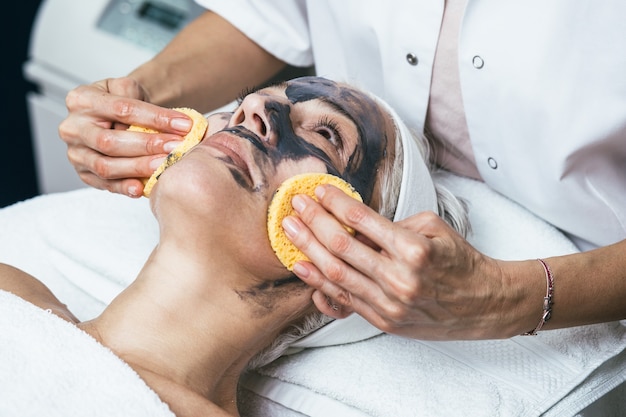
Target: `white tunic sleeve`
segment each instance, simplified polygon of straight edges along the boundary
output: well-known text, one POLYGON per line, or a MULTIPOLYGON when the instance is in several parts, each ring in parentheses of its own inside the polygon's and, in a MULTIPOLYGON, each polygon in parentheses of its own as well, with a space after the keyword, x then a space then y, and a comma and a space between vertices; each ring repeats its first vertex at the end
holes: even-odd
POLYGON ((313 62, 305 2, 296 0, 267 1, 263 0, 195 0, 198 4, 220 15, 231 23, 261 47, 280 59, 291 65, 301 67, 311 66, 313 62))

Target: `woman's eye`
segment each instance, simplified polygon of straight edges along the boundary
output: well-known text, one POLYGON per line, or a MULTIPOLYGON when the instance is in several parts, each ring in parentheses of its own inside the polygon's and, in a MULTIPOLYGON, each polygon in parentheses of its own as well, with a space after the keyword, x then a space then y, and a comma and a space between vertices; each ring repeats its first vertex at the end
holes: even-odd
POLYGON ((337 146, 341 146, 341 136, 337 124, 333 121, 325 119, 321 119, 317 124, 314 130, 326 140, 337 146))
POLYGON ((317 134, 318 133, 324 137, 327 141, 328 140, 334 143, 335 137, 334 133, 330 130, 325 128, 321 128, 317 130, 317 134))
POLYGON ((252 88, 246 87, 239 93, 236 99, 237 106, 240 106, 244 100, 247 96, 256 92, 256 90, 252 88))

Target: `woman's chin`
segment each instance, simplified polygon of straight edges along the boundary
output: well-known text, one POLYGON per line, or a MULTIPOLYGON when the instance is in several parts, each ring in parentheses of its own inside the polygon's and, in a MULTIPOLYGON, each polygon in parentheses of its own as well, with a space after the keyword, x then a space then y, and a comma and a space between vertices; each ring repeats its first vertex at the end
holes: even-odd
POLYGON ((161 215, 166 212, 170 213, 177 212, 186 218, 198 216, 206 221, 218 214, 214 210, 219 208, 218 204, 219 198, 215 196, 214 190, 208 188, 206 184, 199 180, 194 176, 185 176, 177 175, 172 166, 172 173, 167 171, 163 173, 154 187, 150 197, 150 201, 153 212, 157 218, 161 218, 161 215))

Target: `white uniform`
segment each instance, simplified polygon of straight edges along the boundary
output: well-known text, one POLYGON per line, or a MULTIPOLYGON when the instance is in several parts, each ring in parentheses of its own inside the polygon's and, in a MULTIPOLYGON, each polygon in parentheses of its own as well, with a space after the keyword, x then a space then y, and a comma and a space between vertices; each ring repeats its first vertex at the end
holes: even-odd
MULTIPOLYGON (((462 23, 459 48, 459 71, 463 103, 477 168, 486 183, 568 234, 583 248, 606 245, 626 238, 626 24, 626 2, 619 0, 594 1, 590 0, 531 0, 514 2, 469 0, 462 23)), ((265 49, 290 64, 304 66, 315 63, 317 75, 351 82, 368 89, 387 100, 413 129, 423 130, 428 103, 432 66, 443 13, 443 1, 391 0, 387 1, 349 0, 272 1, 268 0, 196 1, 225 17, 265 49)))

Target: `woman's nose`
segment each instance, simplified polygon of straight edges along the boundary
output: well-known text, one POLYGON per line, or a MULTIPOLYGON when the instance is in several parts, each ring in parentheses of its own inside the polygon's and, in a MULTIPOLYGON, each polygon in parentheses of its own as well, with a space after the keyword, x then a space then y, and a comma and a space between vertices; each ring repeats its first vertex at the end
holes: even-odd
POLYGON ((234 113, 231 120, 231 124, 236 126, 239 125, 244 127, 258 136, 264 143, 269 143, 271 138, 271 126, 266 108, 266 102, 268 97, 257 94, 251 94, 246 96, 239 107, 234 113))

